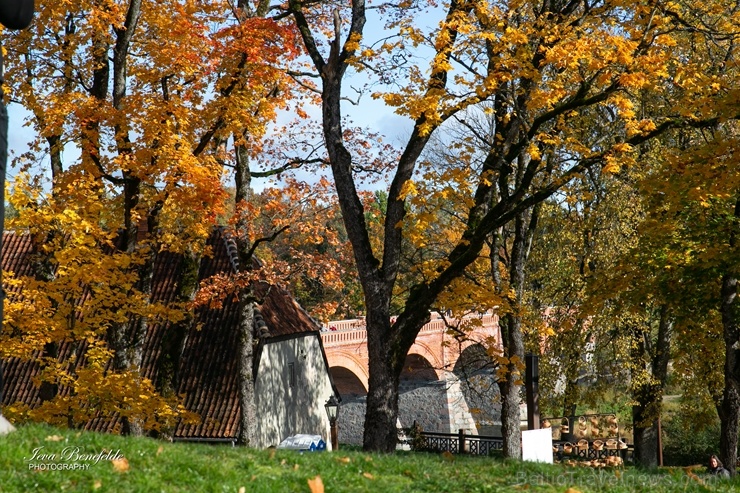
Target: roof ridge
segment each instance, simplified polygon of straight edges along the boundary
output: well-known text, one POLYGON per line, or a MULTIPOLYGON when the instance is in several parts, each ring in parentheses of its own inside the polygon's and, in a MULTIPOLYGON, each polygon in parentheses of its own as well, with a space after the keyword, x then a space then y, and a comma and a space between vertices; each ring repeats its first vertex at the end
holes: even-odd
POLYGON ((270 331, 258 305, 255 302, 254 307, 254 332, 258 338, 268 338, 271 336, 270 331))
POLYGON ((224 242, 229 260, 234 273, 239 273, 240 271, 239 255, 237 246, 236 241, 232 233, 223 226, 218 227, 220 228, 222 234, 221 235, 224 242))

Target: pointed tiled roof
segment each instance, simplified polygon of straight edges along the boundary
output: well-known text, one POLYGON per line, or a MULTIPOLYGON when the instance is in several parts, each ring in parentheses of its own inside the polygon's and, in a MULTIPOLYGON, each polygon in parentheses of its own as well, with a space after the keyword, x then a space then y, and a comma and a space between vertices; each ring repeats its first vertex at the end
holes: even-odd
MULTIPOLYGON (((174 432, 174 438, 191 439, 233 439, 237 436, 240 410, 238 400, 236 347, 237 341, 238 303, 227 295, 219 309, 203 307, 196 310, 194 322, 188 332, 180 360, 178 393, 184 396, 184 404, 187 409, 200 415, 202 419, 199 425, 178 425, 174 432)), ((259 290, 265 298, 256 311, 264 321, 263 340, 320 333, 320 327, 295 301, 286 291, 278 287, 261 286, 259 290)), ((15 358, 3 360, 4 381, 3 406, 20 401, 34 407, 40 403, 38 388, 32 384, 32 378, 40 372, 37 364, 15 358)), ((183 266, 183 257, 167 252, 161 252, 156 259, 153 278, 152 297, 155 301, 167 302, 175 300, 183 266)), ((199 282, 218 273, 234 273, 233 240, 220 229, 216 229, 208 240, 213 256, 202 258, 199 268, 199 282)), ((32 245, 28 236, 7 232, 3 236, 2 265, 4 270, 14 272, 16 276, 33 275, 30 260, 32 245)), ((142 372, 147 377, 154 380, 163 338, 170 325, 151 324, 145 339, 142 372)), ((117 424, 109 420, 92 420, 85 428, 101 431, 112 431, 117 424)), ((64 344, 60 349, 60 359, 66 359, 74 350, 85 349, 72 344, 64 344)))

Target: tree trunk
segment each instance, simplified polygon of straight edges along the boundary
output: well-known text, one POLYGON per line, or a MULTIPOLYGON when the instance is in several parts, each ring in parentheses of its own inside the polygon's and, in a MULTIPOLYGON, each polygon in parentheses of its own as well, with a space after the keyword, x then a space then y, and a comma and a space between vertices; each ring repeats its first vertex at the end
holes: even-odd
POLYGON ((734 476, 736 472, 738 436, 738 420, 740 420, 740 393, 738 389, 738 379, 733 379, 729 383, 726 378, 726 382, 721 409, 720 457, 725 468, 734 476))
MULTIPOLYGON (((720 406, 721 435, 720 442, 720 457, 725 467, 734 475, 736 470, 738 439, 738 421, 740 417, 740 330, 737 319, 737 308, 735 304, 737 296, 737 275, 733 272, 728 272, 722 277, 720 309, 725 347, 725 361, 724 368, 725 384, 723 394, 723 399, 720 406)), ((730 250, 734 252, 737 243, 738 225, 740 218, 740 198, 737 198, 734 206, 733 221, 730 226, 729 243, 730 250)))
POLYGON ((238 380, 239 398, 241 411, 240 416, 240 431, 238 437, 238 444, 246 446, 254 446, 257 433, 257 416, 255 399, 254 348, 254 337, 253 333, 254 319, 254 302, 249 290, 242 290, 239 296, 239 304, 238 345, 237 349, 238 361, 238 380))
MULTIPOLYGON (((31 238, 34 253, 31 260, 35 279, 40 282, 47 284, 53 282, 56 276, 55 268, 52 262, 52 254, 44 251, 43 246, 52 242, 57 233, 52 230, 44 234, 40 234, 31 238)), ((42 403, 49 401, 56 397, 58 390, 58 384, 45 379, 40 382, 39 389, 39 397, 42 403)), ((45 344, 43 349, 42 356, 43 359, 57 359, 59 346, 58 341, 50 341, 45 344)), ((56 313, 59 307, 59 302, 54 299, 50 299, 51 305, 56 313)), ((72 309, 68 319, 68 324, 74 324, 74 309, 72 309)), ((58 155, 55 159, 55 154, 52 150, 51 157, 52 164, 56 161, 62 161, 58 155)), ((71 299, 70 303, 75 303, 71 299)))
POLYGON ((399 394, 398 389, 400 373, 403 362, 399 365, 392 365, 393 356, 389 342, 390 325, 388 317, 384 313, 379 314, 369 310, 366 319, 367 327, 369 362, 369 380, 366 409, 363 444, 366 450, 385 452, 392 452, 395 448, 397 441, 398 400, 399 394))
POLYGON ((660 316, 657 337, 653 341, 649 332, 642 330, 635 330, 635 341, 633 357, 635 361, 644 361, 647 354, 651 363, 649 368, 643 366, 640 371, 644 374, 638 378, 645 382, 633 390, 633 397, 636 402, 632 409, 634 433, 634 455, 636 463, 644 467, 653 468, 659 466, 659 452, 658 421, 661 416, 663 395, 667 379, 668 367, 670 356, 671 330, 671 323, 667 306, 663 304, 660 309, 660 316))
MULTIPOLYGON (((522 380, 521 367, 513 360, 507 366, 506 376, 499 383, 502 402, 501 418, 503 443, 503 455, 507 458, 520 459, 522 455, 521 444, 521 416, 520 412, 522 380)), ((502 325, 502 333, 504 333, 504 355, 511 361, 513 356, 520 356, 519 362, 524 363, 524 351, 523 336, 521 330, 521 318, 507 313, 506 320, 502 325)))
MULTIPOLYGON (((180 375, 179 370, 185 343, 194 321, 194 315, 191 309, 184 312, 184 318, 178 322, 166 327, 161 344, 161 355, 157 362, 157 371, 155 385, 157 390, 163 397, 168 398, 176 396, 180 385, 180 375)), ((184 254, 181 267, 178 273, 179 279, 177 297, 179 302, 189 303, 193 301, 197 290, 200 261, 201 257, 193 252, 189 251, 184 254)), ((162 429, 161 438, 172 439, 172 429, 162 429)))
POLYGON ((504 380, 499 382, 502 402, 502 416, 503 456, 509 458, 521 459, 521 422, 520 409, 525 351, 522 327, 522 300, 525 275, 524 270, 537 222, 538 208, 528 211, 524 211, 516 216, 514 222, 514 235, 509 268, 509 286, 497 286, 503 297, 508 292, 513 292, 513 296, 508 296, 510 305, 509 310, 501 319, 501 325, 503 352, 508 361, 504 380))
POLYGON ((633 396, 637 402, 632 409, 634 448, 634 461, 642 467, 653 468, 658 467, 658 435, 657 420, 660 414, 660 400, 662 396, 662 389, 655 383, 643 385, 633 396))
MULTIPOLYGON (((725 467, 734 475, 736 470, 738 438, 738 421, 740 417, 740 356, 737 348, 740 337, 735 310, 735 302, 737 295, 737 277, 732 274, 727 274, 722 278, 721 301, 721 312, 725 345, 725 363, 724 367, 725 381, 722 401, 720 407, 721 434, 720 439, 720 457, 725 467)), ((740 207, 740 200, 736 208, 736 218, 740 207)), ((734 234, 731 246, 734 242, 734 234)))
MULTIPOLYGON (((113 361, 113 370, 118 371, 129 371, 138 378, 143 377, 139 374, 143 357, 143 349, 150 322, 146 316, 134 316, 129 313, 129 321, 111 327, 108 333, 109 343, 114 352, 113 361)), ((126 225, 124 236, 125 252, 132 254, 139 248, 137 240, 139 225, 132 222, 131 217, 139 198, 139 180, 133 180, 133 185, 127 181, 125 207, 126 225)), ((136 287, 146 299, 151 299, 153 273, 158 249, 152 244, 145 253, 146 257, 143 263, 137 267, 138 281, 136 287)), ((124 413, 121 418, 122 424, 122 434, 127 435, 141 436, 144 432, 142 420, 136 416, 128 416, 124 413)), ((147 230, 151 232, 156 231, 158 224, 159 205, 147 215, 147 230)))
MULTIPOLYGON (((129 337, 126 343, 128 347, 126 351, 127 355, 124 361, 125 367, 120 369, 131 371, 139 380, 144 377, 140 374, 143 357, 143 349, 145 340, 149 326, 149 319, 145 316, 138 316, 132 322, 132 326, 129 332, 129 337)), ((140 436, 144 434, 143 421, 140 416, 123 416, 122 423, 122 434, 127 435, 140 436)), ((139 272, 143 278, 144 285, 142 291, 149 298, 151 294, 151 279, 155 254, 151 252, 150 256, 142 267, 145 270, 139 272)))
MULTIPOLYGON (((238 380, 240 411, 240 429, 238 437, 238 444, 246 446, 255 446, 257 431, 257 416, 255 394, 255 379, 256 363, 254 359, 255 342, 254 337, 254 293, 251 287, 241 288, 239 293, 238 344, 237 350, 238 362, 238 380)), ((250 202, 252 197, 251 182, 252 177, 248 151, 244 146, 235 145, 236 168, 235 185, 236 191, 237 217, 235 225, 236 230, 235 239, 239 256, 238 270, 246 270, 251 269, 252 261, 252 245, 246 234, 247 228, 247 222, 252 218, 246 217, 246 210, 242 210, 242 206, 250 202)))

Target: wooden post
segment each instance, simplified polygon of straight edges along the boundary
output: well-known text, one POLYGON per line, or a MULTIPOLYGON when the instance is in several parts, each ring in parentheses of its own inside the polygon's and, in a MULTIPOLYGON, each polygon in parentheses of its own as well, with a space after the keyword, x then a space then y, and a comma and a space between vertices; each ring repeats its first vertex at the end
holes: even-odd
POLYGON ((527 408, 527 414, 528 430, 540 429, 540 415, 538 401, 539 401, 538 390, 539 375, 538 364, 538 356, 528 353, 525 357, 525 381, 527 408))
POLYGON ((332 451, 338 450, 338 429, 337 420, 335 419, 330 422, 330 436, 332 451))
POLYGON ((461 454, 465 453, 465 432, 463 428, 459 429, 458 434, 459 448, 458 453, 461 454))

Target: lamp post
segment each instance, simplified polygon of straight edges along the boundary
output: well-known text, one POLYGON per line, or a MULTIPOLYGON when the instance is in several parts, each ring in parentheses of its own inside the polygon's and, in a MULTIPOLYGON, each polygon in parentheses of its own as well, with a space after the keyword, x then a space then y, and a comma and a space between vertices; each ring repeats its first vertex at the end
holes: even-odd
POLYGON ((338 450, 338 442, 337 419, 339 407, 339 402, 333 394, 332 394, 325 404, 325 407, 330 424, 330 437, 332 450, 338 450))

